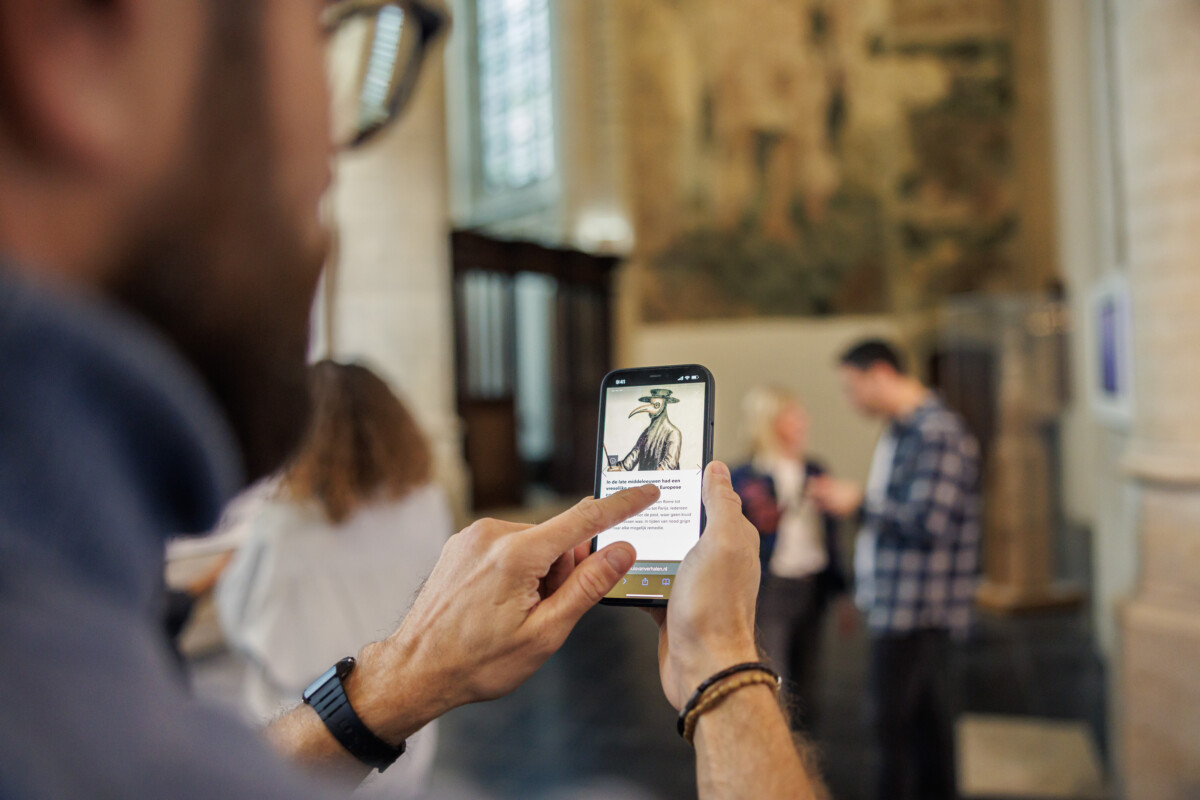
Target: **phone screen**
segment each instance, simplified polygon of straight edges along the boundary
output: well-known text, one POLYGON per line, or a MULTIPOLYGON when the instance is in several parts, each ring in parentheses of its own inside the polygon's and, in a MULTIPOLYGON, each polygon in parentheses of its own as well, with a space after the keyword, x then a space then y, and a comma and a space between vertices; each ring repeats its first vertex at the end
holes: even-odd
POLYGON ((701 495, 703 470, 711 455, 711 375, 700 366, 621 371, 608 377, 603 388, 597 487, 597 495, 603 497, 632 486, 655 482, 662 492, 659 500, 646 511, 596 537, 596 550, 616 541, 630 542, 637 550, 637 562, 606 598, 648 603, 669 599, 679 564, 699 539, 703 524, 701 495))

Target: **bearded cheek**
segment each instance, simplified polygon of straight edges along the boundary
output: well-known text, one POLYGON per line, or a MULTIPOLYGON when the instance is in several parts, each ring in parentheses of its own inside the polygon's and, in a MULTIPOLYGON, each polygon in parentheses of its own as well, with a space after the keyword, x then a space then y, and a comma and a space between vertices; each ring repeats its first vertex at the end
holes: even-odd
POLYGON ((331 136, 330 103, 325 65, 325 45, 308 4, 284 0, 268 5, 265 34, 268 124, 276 158, 273 178, 285 218, 309 253, 324 252, 329 248, 320 211, 321 200, 332 181, 331 162, 335 154, 331 136))

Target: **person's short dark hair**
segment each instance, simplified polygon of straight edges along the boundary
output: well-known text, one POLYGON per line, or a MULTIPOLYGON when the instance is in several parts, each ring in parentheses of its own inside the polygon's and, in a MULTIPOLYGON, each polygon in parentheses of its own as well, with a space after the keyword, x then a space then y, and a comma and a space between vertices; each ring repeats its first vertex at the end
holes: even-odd
POLYGON ((899 374, 905 374, 906 368, 904 360, 898 349, 890 343, 881 339, 870 339, 858 342, 843 353, 840 358, 840 364, 865 371, 878 364, 884 364, 891 367, 899 374))

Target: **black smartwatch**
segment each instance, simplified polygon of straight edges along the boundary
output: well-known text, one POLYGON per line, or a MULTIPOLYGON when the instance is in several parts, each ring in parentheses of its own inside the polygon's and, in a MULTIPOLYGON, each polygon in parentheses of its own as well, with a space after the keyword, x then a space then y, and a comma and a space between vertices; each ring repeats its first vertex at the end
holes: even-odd
POLYGON ((405 752, 406 743, 402 742, 398 747, 393 747, 370 731, 354 711, 344 691, 343 680, 356 666, 355 658, 344 658, 315 680, 303 693, 303 700, 316 711, 330 732, 349 753, 368 766, 383 772, 405 752))

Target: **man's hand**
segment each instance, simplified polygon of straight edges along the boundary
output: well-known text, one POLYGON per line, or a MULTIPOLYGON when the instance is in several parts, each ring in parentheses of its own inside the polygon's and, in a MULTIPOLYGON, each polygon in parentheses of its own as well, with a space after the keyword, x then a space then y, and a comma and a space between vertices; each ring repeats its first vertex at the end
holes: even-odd
MULTIPOLYGON (((681 564, 666 611, 655 609, 651 612, 659 624, 659 659, 663 687, 668 701, 679 710, 702 681, 733 664, 759 660, 754 641, 755 602, 760 578, 759 533, 741 513, 741 501, 732 488, 728 467, 712 461, 705 473, 704 492, 707 526, 703 536, 681 564)), ((771 688, 760 684, 739 689, 698 720, 695 735, 699 800, 757 800, 761 798, 809 800, 826 797, 817 777, 805 767, 771 688)))
POLYGON ((663 688, 669 702, 679 710, 702 681, 724 668, 738 663, 759 660, 754 640, 755 603, 760 577, 758 530, 742 515, 740 499, 731 486, 729 470, 722 462, 710 462, 705 474, 703 496, 708 524, 701 539, 680 565, 667 610, 655 609, 651 612, 659 625, 659 660, 663 688))
POLYGON ((805 491, 822 512, 838 517, 847 517, 856 513, 862 505, 864 497, 862 488, 850 481, 840 480, 825 475, 812 477, 809 481, 805 491))
POLYGON ((589 556, 590 538, 642 511, 659 498, 658 488, 648 483, 599 500, 588 498, 557 517, 537 526, 481 519, 449 540, 438 562, 401 626, 389 639, 365 648, 349 680, 348 695, 365 724, 385 739, 398 742, 430 720, 454 707, 507 694, 527 679, 564 641, 580 617, 610 591, 633 564, 636 555, 632 546, 619 541, 589 556))

